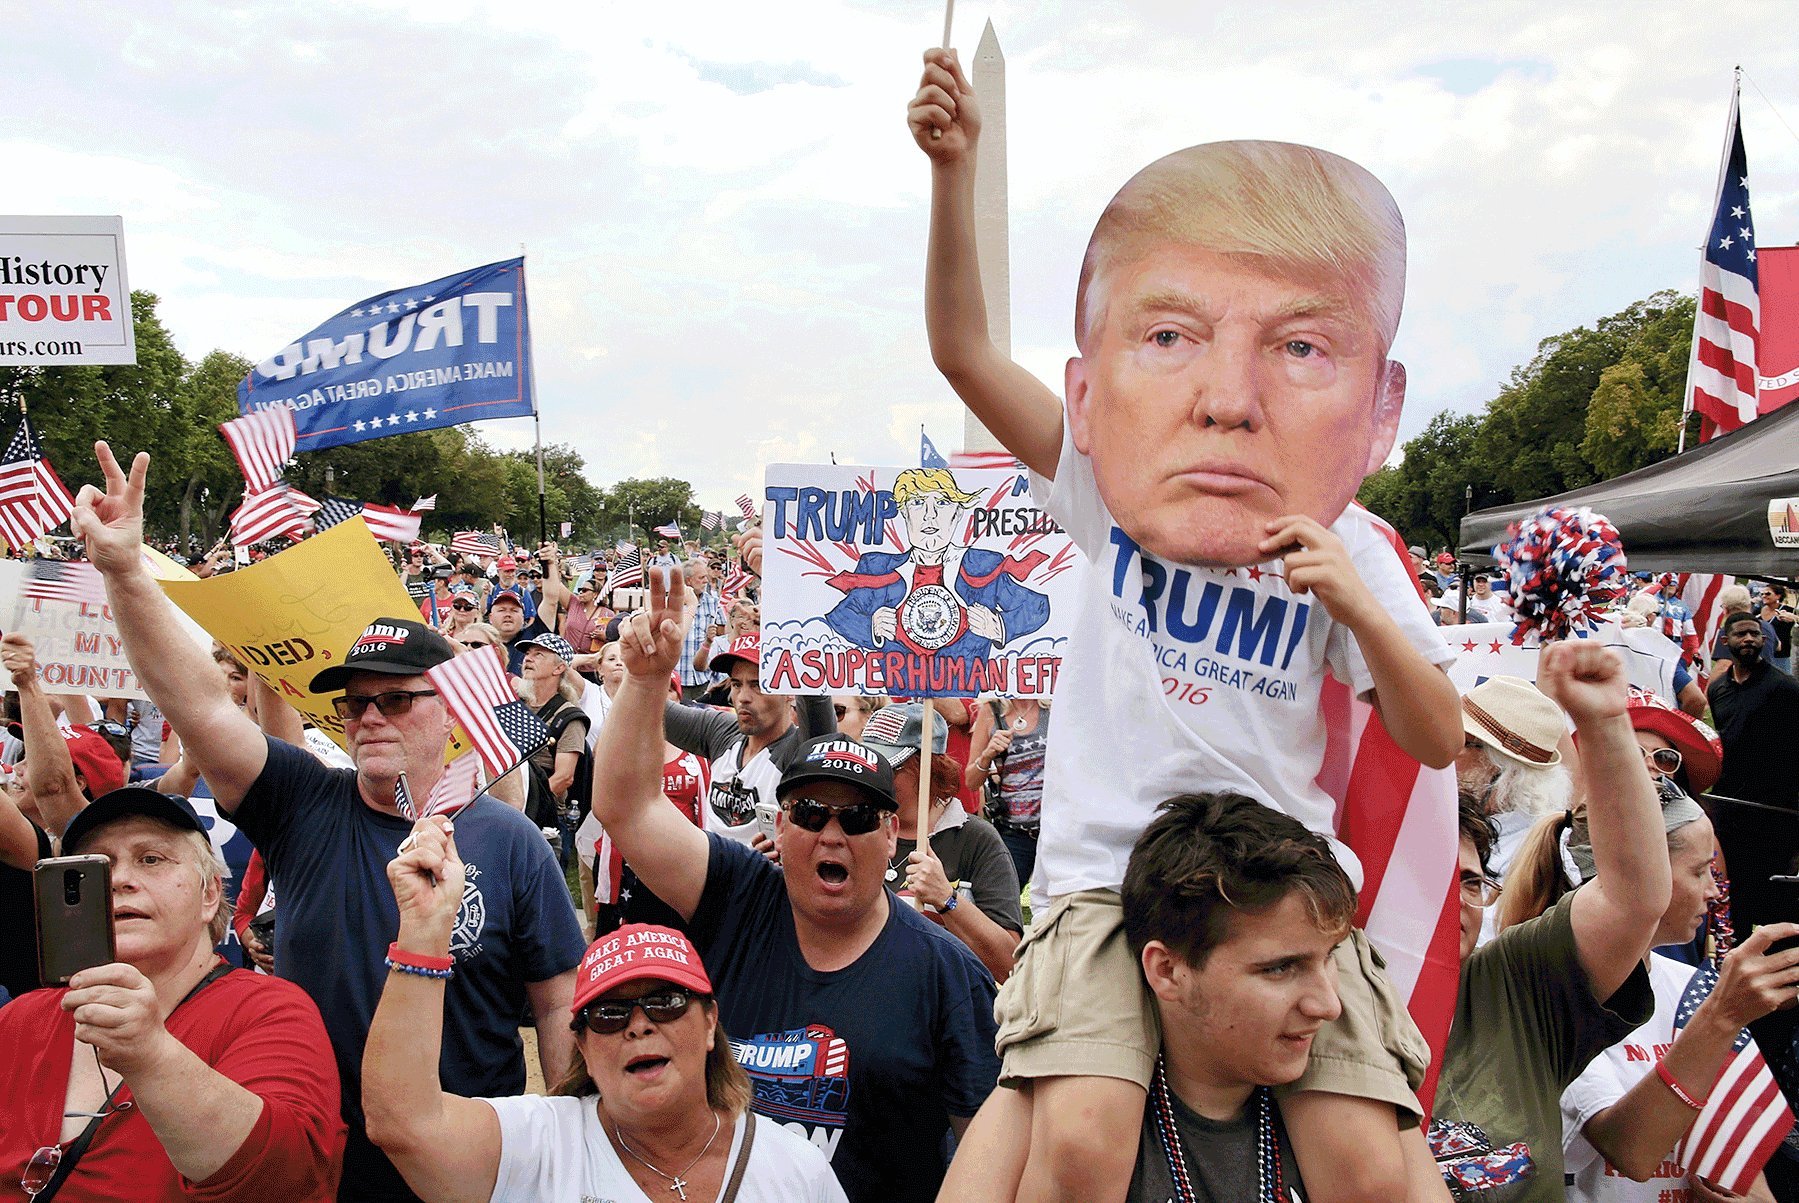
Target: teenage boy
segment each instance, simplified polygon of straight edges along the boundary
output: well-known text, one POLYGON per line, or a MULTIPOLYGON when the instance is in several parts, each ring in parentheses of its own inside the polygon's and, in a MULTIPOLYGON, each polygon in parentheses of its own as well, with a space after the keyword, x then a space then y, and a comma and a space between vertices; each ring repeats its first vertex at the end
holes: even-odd
MULTIPOLYGON (((1307 1190, 1273 1096, 1304 1073, 1315 1037, 1341 1014, 1332 951, 1351 931, 1357 894, 1324 838, 1290 818, 1241 795, 1183 795, 1164 803, 1131 854, 1122 893, 1125 933, 1152 995, 1163 1038, 1126 1199, 1138 1203, 1184 1198, 1199 1203, 1308 1199, 1307 1190)), ((1011 1197, 1025 1157, 1015 1133, 1031 1123, 1029 1096, 1002 1088, 982 1107, 960 1148, 942 1197, 1011 1197)))
MULTIPOLYGON (((1362 478, 1383 462, 1396 437, 1406 372, 1386 356, 1397 329, 1404 279, 1404 226, 1388 192, 1362 168, 1320 150, 1274 143, 1221 143, 1182 150, 1139 172, 1105 209, 1086 254, 1074 307, 1078 355, 1066 366, 1067 407, 988 338, 973 231, 973 180, 979 111, 952 51, 931 51, 908 121, 933 165, 932 223, 926 282, 928 331, 935 362, 973 412, 1032 472, 1032 492, 1088 556, 1082 604, 1063 669, 1064 731, 1048 755, 1037 880, 1053 899, 999 1000, 1002 1083, 1031 1087, 1030 1153, 1018 1200, 1120 1203, 1159 1039, 1146 992, 1119 986, 1135 979, 1117 900, 1130 847, 1163 799, 1199 788, 1248 795, 1330 838, 1335 807, 1317 783, 1326 743, 1319 705, 1326 669, 1373 703, 1401 749, 1433 768, 1450 765, 1462 744, 1456 693, 1440 668, 1452 659, 1399 559, 1367 512, 1348 507, 1362 478)), ((1425 1047, 1359 932, 1337 951, 1346 1019, 1326 1029, 1298 1095, 1283 1104, 1316 1198, 1340 1200, 1441 1195, 1415 1124, 1425 1047)), ((1352 853, 1331 841, 1353 882, 1361 871, 1352 853)))

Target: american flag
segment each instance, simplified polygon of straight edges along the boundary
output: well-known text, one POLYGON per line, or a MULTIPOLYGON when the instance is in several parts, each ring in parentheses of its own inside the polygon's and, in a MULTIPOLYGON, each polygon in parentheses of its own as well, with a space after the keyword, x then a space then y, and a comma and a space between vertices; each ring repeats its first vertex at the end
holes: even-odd
MULTIPOLYGON (((1349 687, 1327 676, 1321 702, 1328 743, 1318 783, 1337 803, 1337 833, 1363 863, 1364 879, 1357 922, 1386 961, 1388 974, 1434 1054, 1418 1095, 1426 1107, 1430 1106, 1458 990, 1460 964, 1457 859, 1459 842, 1454 771, 1426 768, 1399 748, 1370 705, 1355 698, 1349 687)), ((1374 519, 1409 578, 1412 574, 1404 542, 1386 523, 1374 519)))
POLYGON ((951 468, 1016 470, 1021 467, 1020 462, 1010 452, 1002 449, 987 451, 964 450, 953 452, 948 463, 951 468))
POLYGON ((722 515, 708 510, 702 512, 701 525, 702 529, 708 531, 721 529, 722 521, 722 515))
POLYGON ((269 407, 221 424, 220 429, 238 462, 251 493, 264 492, 280 480, 285 464, 294 454, 297 436, 293 412, 290 407, 283 405, 269 407))
MULTIPOLYGON (((1691 1174, 1702 1176, 1734 1193, 1745 1193, 1796 1121, 1749 1031, 1743 1030, 1734 1045, 1735 1053, 1711 1088, 1702 1110, 1675 1151, 1675 1157, 1691 1174)), ((1720 979, 1716 967, 1707 963, 1696 970, 1680 998, 1674 1025, 1678 1035, 1720 979)))
POLYGON ((299 540, 314 531, 311 515, 319 511, 320 504, 291 486, 278 482, 270 488, 249 493, 231 519, 231 538, 234 546, 248 547, 278 536, 299 540))
POLYGON ((615 546, 615 551, 622 555, 629 553, 637 549, 634 544, 625 540, 621 540, 615 546))
POLYGON ((38 559, 26 563, 19 590, 20 601, 29 600, 97 604, 102 606, 107 601, 103 577, 92 564, 84 562, 67 562, 38 559))
POLYGON ((314 519, 316 527, 321 532, 360 514, 376 539, 384 541, 411 542, 419 537, 422 520, 417 513, 374 503, 365 503, 339 498, 326 498, 314 519))
POLYGON ((755 578, 737 562, 733 562, 721 582, 720 587, 721 601, 727 604, 736 599, 755 578))
POLYGON ((395 803, 403 816, 414 821, 420 818, 440 814, 451 816, 473 801, 479 791, 479 757, 465 754, 446 766, 421 806, 411 798, 406 773, 401 773, 395 785, 395 803))
POLYGON ((609 572, 602 592, 609 592, 617 587, 634 586, 641 584, 643 577, 641 552, 634 548, 619 559, 609 572))
POLYGON ((1757 374, 1760 314, 1759 279, 1747 179, 1748 171, 1738 108, 1739 90, 1733 90, 1713 218, 1702 255, 1700 295, 1695 315, 1693 351, 1689 366, 1686 410, 1701 413, 1701 442, 1734 430, 1759 416, 1757 374))
POLYGON ((501 554, 502 548, 498 536, 490 533, 469 531, 454 533, 450 546, 450 552, 454 555, 476 558, 495 559, 501 554))
POLYGON ((416 500, 411 509, 414 513, 422 513, 436 510, 438 496, 434 494, 427 497, 422 497, 416 500))
POLYGON ((490 775, 496 777, 512 769, 549 739, 548 729, 536 713, 518 699, 507 678, 506 663, 497 646, 471 650, 427 670, 425 675, 442 697, 449 712, 469 734, 490 775))
POLYGON ((755 506, 749 494, 739 494, 735 500, 735 504, 745 519, 753 519, 755 515, 755 506))
POLYGON ((653 533, 669 538, 678 539, 682 537, 682 533, 677 522, 671 522, 660 526, 655 527, 653 533))
POLYGON ((42 453, 27 419, 23 420, 0 461, 0 533, 14 549, 23 549, 39 537, 68 519, 73 510, 73 498, 42 453))

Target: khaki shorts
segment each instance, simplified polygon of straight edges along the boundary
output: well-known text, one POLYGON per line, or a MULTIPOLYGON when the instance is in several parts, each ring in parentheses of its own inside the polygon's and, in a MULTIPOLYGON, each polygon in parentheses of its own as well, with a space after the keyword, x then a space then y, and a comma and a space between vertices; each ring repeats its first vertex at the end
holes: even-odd
MULTIPOLYGON (((1160 1041, 1159 1025, 1152 997, 1124 936, 1120 895, 1095 889, 1058 897, 1019 946, 1017 964, 999 994, 995 1009, 1003 1086, 1053 1076, 1096 1076, 1129 1080, 1148 1090, 1160 1041)), ((1430 1050, 1386 976, 1380 958, 1358 928, 1334 951, 1343 1015, 1319 1031, 1305 1075, 1278 1093, 1319 1090, 1388 1102, 1399 1111, 1402 1126, 1416 1125, 1422 1112, 1414 1089, 1423 1081, 1430 1050)))

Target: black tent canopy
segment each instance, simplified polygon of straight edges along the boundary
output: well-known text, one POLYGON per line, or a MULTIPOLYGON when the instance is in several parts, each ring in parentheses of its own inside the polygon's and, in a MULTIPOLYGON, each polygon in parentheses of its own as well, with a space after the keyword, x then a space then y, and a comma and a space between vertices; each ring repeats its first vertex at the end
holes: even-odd
POLYGON ((1625 475, 1548 498, 1470 513, 1460 525, 1463 561, 1490 565, 1492 547, 1505 539, 1508 526, 1548 506, 1586 506, 1605 516, 1619 529, 1630 570, 1712 572, 1784 578, 1799 577, 1799 523, 1787 547, 1777 546, 1770 522, 1771 506, 1778 521, 1789 505, 1799 512, 1799 406, 1797 402, 1692 450, 1625 475))

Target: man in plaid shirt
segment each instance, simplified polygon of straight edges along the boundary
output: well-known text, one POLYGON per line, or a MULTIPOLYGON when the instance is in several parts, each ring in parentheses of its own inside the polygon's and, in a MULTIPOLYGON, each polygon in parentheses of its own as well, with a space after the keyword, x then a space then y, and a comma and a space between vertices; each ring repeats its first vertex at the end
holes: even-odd
POLYGON ((684 573, 697 601, 697 607, 684 636, 679 670, 684 701, 692 702, 723 679, 722 674, 694 669, 694 659, 698 652, 726 630, 726 614, 710 565, 705 558, 697 556, 685 562, 684 573))

